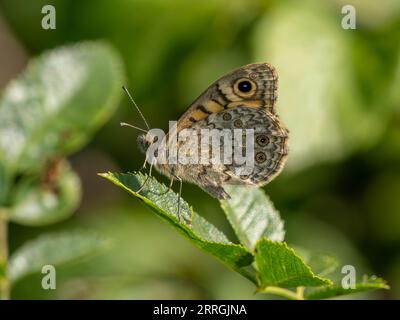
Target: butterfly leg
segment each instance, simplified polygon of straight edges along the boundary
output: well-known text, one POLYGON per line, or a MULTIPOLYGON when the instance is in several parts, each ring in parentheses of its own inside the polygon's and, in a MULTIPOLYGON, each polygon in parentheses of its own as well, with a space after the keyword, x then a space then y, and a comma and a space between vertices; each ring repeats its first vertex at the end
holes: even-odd
POLYGON ((175 177, 171 176, 170 182, 168 190, 168 192, 172 189, 173 181, 174 183, 174 178, 175 177))
POLYGON ((178 213, 177 213, 179 221, 181 222, 180 205, 181 201, 182 187, 182 182, 183 184, 182 178, 179 177, 173 173, 171 173, 171 177, 172 177, 170 185, 170 187, 172 187, 173 179, 175 179, 179 181, 179 187, 178 204, 178 213))
POLYGON ((179 177, 178 179, 180 184, 179 186, 179 190, 178 205, 178 215, 179 221, 181 221, 180 206, 181 201, 182 187, 182 179, 179 177))
POLYGON ((141 169, 138 171, 140 171, 146 168, 147 156, 146 157, 142 166, 141 165, 141 169))
POLYGON ((150 164, 149 173, 146 178, 142 185, 136 192, 136 193, 140 193, 143 189, 145 186, 147 182, 151 176, 153 166, 153 162, 150 164))

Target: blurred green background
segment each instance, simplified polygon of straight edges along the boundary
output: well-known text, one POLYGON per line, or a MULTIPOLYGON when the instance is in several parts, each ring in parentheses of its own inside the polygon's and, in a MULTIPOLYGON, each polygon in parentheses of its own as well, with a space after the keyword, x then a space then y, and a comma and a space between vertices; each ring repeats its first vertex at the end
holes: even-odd
MULTIPOLYGON (((84 40, 103 39, 112 44, 121 54, 125 65, 128 85, 151 126, 166 129, 210 83, 227 72, 244 64, 264 61, 276 66, 279 76, 278 111, 290 132, 290 151, 288 163, 283 173, 265 188, 286 223, 288 243, 338 256, 343 264, 354 264, 359 276, 377 274, 389 282, 391 290, 351 296, 381 299, 400 299, 400 2, 395 0, 368 1, 356 0, 311 1, 213 0, 192 1, 182 0, 47 1, 0 0, 0 88, 22 71, 31 57, 51 48, 84 40), (357 30, 343 30, 341 7, 347 4, 355 5, 357 15, 357 30), (41 9, 47 3, 56 7, 57 30, 43 30, 41 9)), ((41 274, 28 276, 13 289, 12 298, 37 299, 100 298, 145 299, 166 298, 253 299, 266 297, 255 294, 251 283, 194 247, 136 200, 95 174, 106 171, 132 171, 138 169, 143 159, 136 146, 137 131, 119 127, 121 120, 143 127, 140 118, 124 96, 116 113, 85 148, 69 158, 82 179, 83 199, 77 212, 67 221, 47 227, 27 227, 11 224, 9 232, 11 253, 24 242, 48 231, 69 229, 75 227, 93 229, 113 240, 112 248, 92 259, 58 268, 57 290, 42 290, 40 284, 41 274)), ((233 233, 216 201, 193 185, 184 184, 183 196, 195 209, 234 239, 233 233)))

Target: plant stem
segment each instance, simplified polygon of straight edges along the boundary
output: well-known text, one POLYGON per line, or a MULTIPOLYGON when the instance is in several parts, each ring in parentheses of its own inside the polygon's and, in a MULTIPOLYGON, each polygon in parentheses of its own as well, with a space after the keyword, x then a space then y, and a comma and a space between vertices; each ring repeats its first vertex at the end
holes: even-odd
POLYGON ((259 292, 266 293, 274 294, 291 300, 304 300, 303 293, 304 289, 299 291, 299 288, 303 288, 301 287, 298 288, 297 292, 294 292, 290 290, 278 287, 270 286, 264 288, 259 290, 259 292))
POLYGON ((296 291, 297 297, 298 295, 298 300, 304 300, 304 295, 305 287, 301 286, 299 287, 297 287, 296 291))
POLYGON ((7 212, 4 208, 0 208, 0 300, 5 300, 9 299, 10 291, 9 287, 9 283, 7 279, 7 274, 8 252, 8 223, 7 212))

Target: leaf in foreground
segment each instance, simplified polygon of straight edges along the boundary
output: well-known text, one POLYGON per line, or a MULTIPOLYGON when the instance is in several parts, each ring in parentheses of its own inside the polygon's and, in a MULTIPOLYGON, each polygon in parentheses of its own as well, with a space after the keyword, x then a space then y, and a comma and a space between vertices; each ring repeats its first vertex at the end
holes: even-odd
POLYGON ((320 276, 324 277, 328 275, 333 273, 338 267, 340 265, 339 261, 336 256, 330 255, 323 252, 311 252, 301 247, 294 246, 296 247, 292 247, 295 251, 303 260, 306 264, 310 266, 314 273, 320 276))
POLYGON ((263 237, 267 238, 274 241, 283 241, 285 233, 284 230, 284 224, 278 212, 274 207, 268 196, 259 188, 232 186, 227 186, 226 189, 232 199, 221 201, 221 205, 237 236, 241 243, 251 250, 253 250, 257 242, 263 237))
POLYGON ((354 288, 345 289, 343 286, 337 284, 316 289, 308 293, 306 293, 305 298, 308 299, 324 299, 329 298, 356 293, 374 290, 381 289, 389 289, 389 287, 386 282, 386 281, 380 278, 369 278, 362 282, 356 283, 354 288))
POLYGON ((259 272, 259 283, 260 291, 269 286, 281 287, 318 286, 327 285, 333 283, 329 280, 315 275, 312 271, 295 252, 284 243, 282 242, 274 242, 264 238, 256 244, 255 259, 259 272))
POLYGON ((198 247, 214 256, 236 271, 255 283, 255 276, 246 267, 250 265, 253 260, 253 256, 246 248, 241 245, 230 242, 223 233, 205 219, 193 211, 185 201, 181 198, 181 215, 184 219, 179 219, 177 212, 177 207, 178 195, 152 177, 148 179, 140 194, 134 192, 140 188, 146 179, 145 175, 130 173, 103 173, 99 175, 109 180, 127 191, 144 202, 144 204, 148 206, 162 219, 169 223, 198 247))
POLYGON ((110 245, 108 241, 89 231, 79 230, 45 235, 33 240, 29 241, 15 251, 10 258, 9 267, 9 274, 10 280, 14 283, 26 275, 41 271, 42 267, 46 265, 60 266, 59 265, 85 258, 104 249, 110 245))

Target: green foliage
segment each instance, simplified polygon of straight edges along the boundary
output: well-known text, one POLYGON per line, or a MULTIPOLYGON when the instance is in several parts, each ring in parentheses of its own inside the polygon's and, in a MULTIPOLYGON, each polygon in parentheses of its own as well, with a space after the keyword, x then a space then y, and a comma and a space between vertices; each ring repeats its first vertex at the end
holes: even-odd
MULTIPOLYGON (((44 53, 30 62, 25 72, 7 86, 0 99, 0 216, 0 233, 7 234, 7 225, 8 221, 28 226, 43 226, 61 221, 69 217, 77 207, 81 196, 80 181, 78 176, 70 167, 65 157, 83 147, 91 138, 94 132, 107 120, 117 107, 120 94, 119 84, 123 82, 122 64, 118 55, 110 45, 100 42, 87 42, 59 48, 44 53)), ((0 240, 0 298, 7 298, 9 287, 24 276, 41 270, 42 266, 48 264, 56 265, 78 259, 104 247, 104 242, 86 231, 44 235, 24 245, 13 253, 7 268, 7 238, 0 240)))
POLYGON ((337 284, 336 285, 326 286, 309 292, 305 294, 305 299, 322 299, 334 297, 338 296, 367 291, 379 289, 390 289, 385 280, 378 278, 371 277, 371 278, 366 279, 356 283, 354 288, 350 288, 346 289, 342 286, 337 284))
MULTIPOLYGON (((304 169, 311 164, 330 162, 342 158, 352 151, 361 149, 376 143, 383 133, 389 115, 388 108, 384 107, 386 99, 371 97, 363 99, 354 80, 354 68, 344 68, 355 53, 360 55, 358 47, 362 41, 357 41, 342 29, 338 28, 339 18, 336 10, 332 17, 331 7, 320 1, 311 0, 306 2, 283 1, 256 23, 254 36, 252 40, 256 61, 270 61, 277 68, 280 80, 279 87, 279 113, 283 121, 290 129, 291 147, 290 151, 291 167, 296 170, 304 169), (298 98, 302 97, 301 105, 305 107, 299 113, 298 98), (313 119, 314 125, 310 126, 309 119, 313 119), (371 131, 375 132, 370 135, 365 133, 371 131)), ((362 57, 355 57, 356 64, 361 63, 362 81, 368 80, 373 54, 367 45, 362 51, 362 57)), ((370 94, 379 92, 379 87, 385 82, 384 77, 388 77, 388 72, 374 75, 370 94)))
MULTIPOLYGON (((194 212, 184 200, 181 204, 183 220, 177 216, 177 207, 178 195, 173 192, 153 178, 140 174, 103 173, 99 175, 113 182, 144 202, 148 206, 153 209, 159 217, 168 222, 198 247, 211 254, 256 284, 258 292, 272 293, 289 298, 299 299, 321 297, 332 297, 346 293, 350 293, 379 288, 387 288, 382 281, 371 282, 367 285, 358 283, 358 290, 348 291, 315 273, 294 250, 288 247, 286 243, 282 242, 284 233, 282 220, 267 196, 259 189, 236 187, 228 188, 233 199, 220 202, 241 244, 234 244, 227 240, 226 236, 214 226, 194 212), (319 287, 319 291, 304 296, 303 287, 319 287), (296 294, 287 288, 298 287, 296 294), (135 192, 144 185, 140 193, 135 192)), ((334 259, 323 256, 319 259, 313 258, 313 263, 317 265, 321 273, 329 273, 331 265, 336 266, 334 259)))
POLYGON ((67 162, 64 160, 56 164, 57 168, 57 179, 52 186, 43 185, 43 181, 40 181, 38 177, 34 178, 27 178, 16 185, 14 196, 12 200, 13 204, 9 211, 9 217, 11 221, 24 225, 31 226, 39 226, 51 224, 68 218, 75 210, 79 202, 81 193, 80 182, 79 178, 74 171, 72 171, 67 162))
POLYGON ((88 257, 108 247, 109 243, 106 239, 102 239, 96 234, 87 230, 76 230, 49 234, 41 236, 36 239, 29 241, 16 250, 10 258, 9 265, 9 278, 12 284, 29 274, 42 271, 41 270, 44 265, 49 265, 58 266, 67 263, 75 262, 88 257))
POLYGON ((98 43, 83 43, 69 47, 63 47, 48 52, 31 61, 25 72, 7 87, 0 101, 0 161, 10 172, 39 172, 54 158, 67 155, 77 150, 87 143, 94 131, 107 120, 110 115, 115 109, 120 90, 119 85, 122 81, 121 66, 117 56, 113 49, 106 44, 98 43))
MULTIPOLYGON (((116 47, 126 65, 127 82, 143 112, 153 127, 165 128, 217 77, 244 64, 259 61, 269 62, 277 68, 279 79, 277 112, 290 131, 290 158, 283 174, 265 189, 285 218, 286 240, 316 275, 330 278, 339 284, 340 270, 332 269, 347 263, 357 267, 357 275, 372 274, 371 267, 391 283, 392 290, 358 294, 356 298, 379 299, 400 299, 400 197, 392 196, 400 193, 400 112, 400 27, 400 2, 391 0, 354 2, 357 12, 357 30, 343 30, 340 25, 342 1, 275 1, 253 0, 225 1, 205 0, 196 2, 181 0, 161 1, 125 0, 72 2, 68 0, 54 1, 57 12, 57 30, 45 31, 40 27, 41 9, 49 1, 1 0, 0 6, 4 36, 2 56, 9 57, 0 72, 0 83, 26 63, 26 58, 67 43, 89 39, 106 39, 116 47), (336 253, 338 260, 321 253, 336 253)), ((85 174, 83 184, 87 191, 84 205, 75 217, 65 222, 70 227, 89 226, 117 241, 118 245, 107 254, 85 262, 85 267, 71 265, 57 272, 57 296, 36 286, 39 275, 25 278, 13 287, 12 297, 20 299, 80 298, 186 298, 184 288, 196 293, 190 298, 253 299, 252 283, 208 259, 175 232, 146 212, 146 206, 133 206, 115 190, 87 173, 91 170, 127 170, 138 167, 143 160, 134 150, 135 131, 117 129, 119 120, 143 125, 125 97, 119 112, 83 152, 74 156, 74 161, 85 174), (82 286, 72 285, 76 294, 71 296, 71 272, 75 269, 87 289, 82 293, 82 286), (100 295, 99 280, 112 283, 113 288, 104 287, 100 295), (108 275, 116 275, 120 280, 103 277, 105 269, 108 275), (115 292, 119 282, 123 290, 115 292), (126 281, 133 276, 137 281, 126 281)), ((17 190, 22 197, 25 185, 42 181, 41 169, 25 182, 15 179, 28 176, 11 173, 0 160, 0 212, 16 203, 17 190)), ((185 185, 184 196, 199 214, 210 218, 221 231, 227 222, 217 204, 195 186, 185 185)), ((9 231, 10 253, 28 238, 35 238, 42 233, 62 229, 62 225, 56 224, 38 228, 12 227, 9 231)), ((5 269, 0 248, 0 269, 5 269)), ((59 221, 64 218, 53 212, 54 219, 59 221)), ((34 224, 41 225, 50 223, 52 219, 34 224)), ((111 84, 119 91, 120 82, 111 84)), ((111 61, 104 58, 105 69, 111 61)), ((27 219, 17 222, 28 225, 27 219)), ((267 293, 277 289, 269 286, 267 293)), ((103 87, 95 93, 101 96, 103 87)))
POLYGON ((298 287, 302 286, 307 287, 312 287, 333 284, 329 280, 316 276, 312 271, 310 267, 306 265, 304 261, 295 253, 293 249, 289 248, 285 242, 276 242, 266 239, 262 239, 256 244, 255 253, 255 260, 259 270, 259 282, 261 287, 260 291, 269 286, 288 287, 298 287))
POLYGON ((225 188, 231 196, 230 201, 221 201, 221 205, 224 211, 241 243, 251 250, 253 250, 258 240, 264 236, 275 241, 283 241, 285 233, 283 220, 281 219, 278 211, 274 208, 272 203, 262 190, 249 188, 241 188, 230 186, 225 188))
POLYGON ((160 184, 153 178, 149 178, 145 187, 139 195, 134 191, 139 189, 146 179, 146 176, 140 174, 136 175, 130 174, 106 173, 100 175, 108 179, 140 199, 154 211, 159 217, 168 222, 197 246, 207 252, 211 254, 223 262, 232 269, 242 274, 254 282, 256 281, 253 274, 248 272, 244 267, 250 265, 253 260, 253 256, 245 247, 230 242, 224 234, 213 225, 193 211, 186 202, 181 199, 181 216, 185 219, 179 219, 177 209, 178 195, 164 185, 160 184))
POLYGON ((338 259, 334 256, 329 255, 321 253, 320 254, 312 253, 302 248, 295 248, 294 249, 311 268, 314 272, 320 276, 326 276, 334 272, 338 268, 339 264, 338 259))

